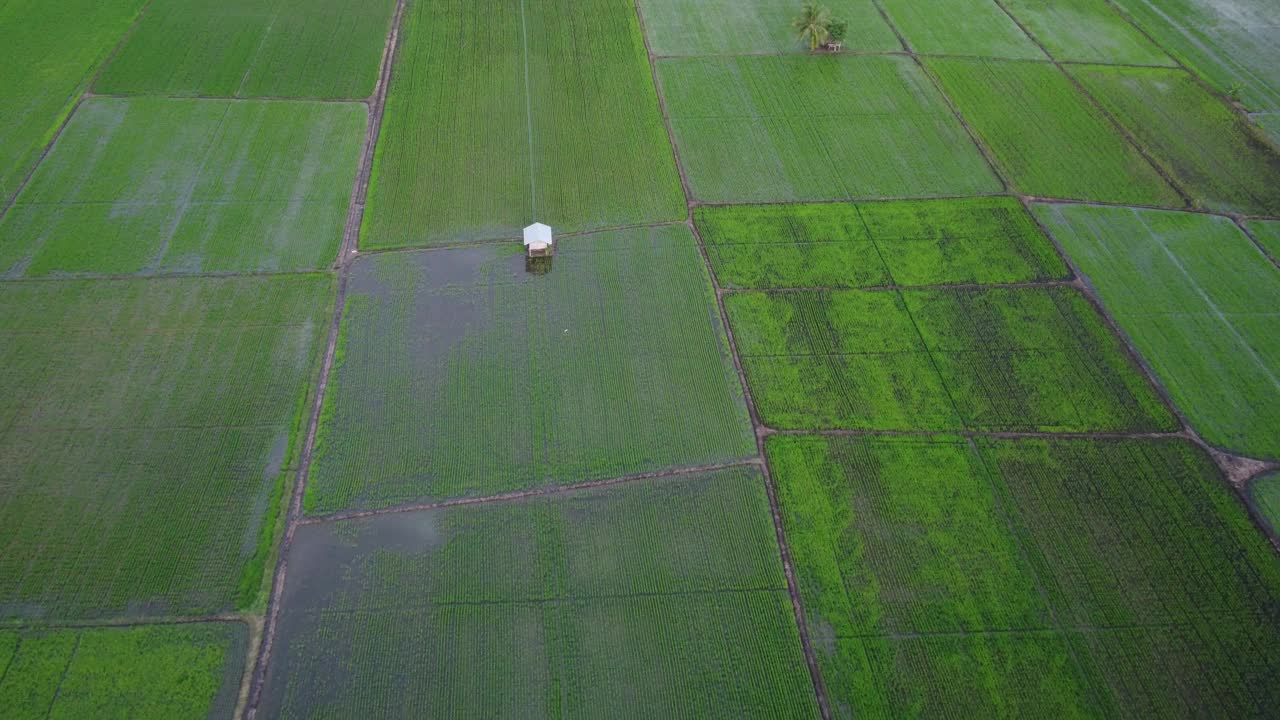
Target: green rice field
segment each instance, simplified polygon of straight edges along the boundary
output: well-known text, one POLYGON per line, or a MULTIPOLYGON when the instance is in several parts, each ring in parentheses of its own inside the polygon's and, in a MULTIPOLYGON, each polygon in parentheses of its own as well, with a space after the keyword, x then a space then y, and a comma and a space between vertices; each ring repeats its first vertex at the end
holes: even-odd
POLYGON ((416 715, 480 714, 533 717, 638 717, 690 713, 699 717, 817 717, 817 709, 794 623, 760 472, 737 469, 564 493, 554 497, 386 515, 378 518, 302 526, 290 559, 289 610, 280 627, 287 646, 267 681, 264 709, 271 718, 409 712, 416 715))
POLYGON ((693 197, 704 202, 743 202, 920 197, 995 193, 1002 187, 933 84, 914 62, 902 56, 832 56, 817 58, 785 55, 662 59, 656 64, 666 109, 693 197))
POLYGON ((612 232, 564 240, 548 276, 527 275, 523 255, 495 246, 382 255, 358 261, 353 272, 332 387, 327 395, 307 508, 318 513, 498 492, 741 459, 754 454, 751 428, 707 275, 688 229, 673 226, 612 232), (682 402, 697 406, 698 413, 681 412, 682 402))
POLYGON ((156 720, 180 717, 222 719, 234 717, 246 646, 246 629, 241 623, 202 623, 174 625, 146 625, 129 627, 16 631, 0 629, 0 706, 4 707, 6 718, 41 717, 64 719, 99 717, 127 717, 156 720))
POLYGON ((268 720, 295 718, 949 718, 1272 718, 1280 706, 1280 45, 1269 0, 686 0, 0 0, 0 719, 268 720))
POLYGON ((1280 350, 1280 271, 1229 219, 1212 215, 1070 205, 1042 205, 1035 209, 1094 285, 1106 305, 1197 430, 1216 445, 1257 457, 1280 458, 1280 368, 1273 362, 1280 350))

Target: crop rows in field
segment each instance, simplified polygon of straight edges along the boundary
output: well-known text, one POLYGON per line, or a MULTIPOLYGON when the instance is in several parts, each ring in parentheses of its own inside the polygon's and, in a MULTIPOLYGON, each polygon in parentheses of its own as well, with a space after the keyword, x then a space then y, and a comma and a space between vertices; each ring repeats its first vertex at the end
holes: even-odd
POLYGON ((880 0, 885 12, 913 50, 920 53, 982 56, 1016 59, 1045 60, 1045 54, 993 0, 932 0, 926 4, 909 0, 880 0))
POLYGON ((964 716, 1192 716, 1222 713, 1235 717, 1263 717, 1275 705, 1280 664, 1269 650, 1280 637, 1280 573, 1271 551, 1203 452, 1183 441, 981 440, 974 444, 955 438, 772 436, 766 445, 810 632, 830 640, 815 646, 836 717, 899 717, 906 713, 964 716))
POLYGON ((996 193, 1002 186, 930 80, 909 57, 829 55, 819 57, 789 56, 704 57, 662 59, 657 64, 666 109, 694 199, 707 202, 744 202, 868 198, 893 198, 996 193))
POLYGON ((705 206, 695 208, 694 217, 721 287, 767 289, 775 288, 909 286, 954 283, 1008 283, 1064 278, 1070 272, 1022 205, 1010 197, 838 204, 830 203, 773 205, 705 206))
POLYGON ((685 714, 698 717, 816 717, 817 708, 789 601, 762 477, 756 469, 737 468, 679 478, 638 481, 600 489, 572 491, 523 501, 490 503, 301 526, 291 551, 278 653, 267 673, 263 708, 266 716, 286 718, 402 711, 418 716, 476 715, 518 717, 646 717, 685 714))
POLYGON ((632 0, 509 2, 505 0, 421 0, 407 9, 397 63, 387 102, 386 121, 378 147, 362 239, 365 248, 447 244, 476 239, 511 237, 535 218, 560 232, 682 219, 686 212, 680 182, 662 121, 632 0))
POLYGON ((1248 495, 1253 506, 1271 533, 1273 537, 1280 538, 1280 473, 1273 473, 1251 480, 1248 489, 1248 495))
POLYGON ((75 617, 225 610, 254 601, 272 528, 265 527, 293 465, 294 439, 332 297, 332 279, 318 274, 251 278, 0 283, 0 386, 0 483, 5 489, 0 519, 0 617, 75 617))
POLYGON ((763 423, 777 429, 981 430, 986 431, 1034 430, 1039 431, 1148 430, 1174 427, 1173 417, 1087 300, 1073 288, 1049 288, 876 291, 810 290, 791 292, 737 292, 726 296, 725 303, 750 388, 763 423))
MULTIPOLYGON (((801 52, 808 48, 796 36, 791 24, 796 14, 796 6, 771 0, 640 0, 645 28, 653 54, 660 56, 767 53, 772 52, 801 52)), ((846 47, 862 50, 897 51, 901 46, 892 30, 879 13, 873 0, 834 0, 825 4, 832 16, 848 23, 846 47)))
POLYGON ((43 0, 11 0, 0 7, 0 66, 6 69, 0 77, 0 208, 18 190, 23 179, 36 164, 43 150, 65 117, 69 114, 96 70, 145 4, 144 0, 66 0, 58 2, 43 0), (34 59, 39 61, 37 69, 27 72, 34 59))
POLYGON ((230 719, 234 713, 246 650, 247 628, 239 622, 82 629, 0 630, 0 705, 6 718, 47 718, 56 719, 127 717, 142 720, 171 720, 175 718, 230 719))
POLYGON ((1280 216, 1280 151, 1241 116, 1203 88, 1198 81, 1184 71, 1172 69, 1075 66, 1069 71, 1149 152, 1153 159, 1202 207, 1220 211, 1280 216))
POLYGON ((1280 458, 1280 331, 1280 270, 1227 218, 1204 214, 1068 205, 1039 205, 1034 209, 1096 288, 1106 308, 1132 340, 1194 427, 1211 443, 1253 456, 1280 458))
POLYGON ((1280 220, 1252 220, 1245 223, 1248 231, 1256 241, 1275 262, 1280 263, 1280 220))
POLYGON ((1177 193, 1072 82, 1054 64, 959 58, 928 58, 925 63, 939 77, 941 84, 1017 191, 1041 197, 1094 200, 1179 207, 1183 204, 1177 193))
POLYGON ((1134 19, 1166 49, 1182 62, 1225 92, 1238 83, 1243 104, 1251 110, 1280 110, 1280 45, 1275 36, 1275 7, 1266 0, 1235 0, 1229 4, 1200 0, 1114 0, 1115 4, 1134 19))
POLYGON ((8 277, 316 269, 331 263, 341 238, 367 112, 360 104, 97 98, 84 103, 14 205, 0 221, 0 272, 8 277))
POLYGON ((392 0, 227 0, 211 3, 202 0, 153 0, 137 28, 104 71, 94 90, 106 94, 364 99, 373 93, 381 56, 396 3, 392 0))
POLYGON ((1055 0, 1051 3, 1040 0, 1003 0, 1009 10, 1047 50, 1056 60, 1064 61, 1125 64, 1134 65, 1173 65, 1174 61, 1115 10, 1107 0, 1055 0))
POLYGON ((380 255, 359 259, 354 267, 334 373, 327 395, 307 501, 310 512, 382 507, 415 501, 481 494, 738 459, 754 454, 751 427, 705 268, 687 227, 670 226, 612 232, 558 241, 553 271, 545 275, 528 274, 519 246, 496 246, 380 255))

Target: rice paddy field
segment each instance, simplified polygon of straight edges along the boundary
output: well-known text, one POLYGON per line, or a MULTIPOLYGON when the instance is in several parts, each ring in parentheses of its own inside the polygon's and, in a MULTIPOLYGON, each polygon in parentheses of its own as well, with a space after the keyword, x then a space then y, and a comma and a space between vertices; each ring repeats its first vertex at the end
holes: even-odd
POLYGON ((803 36, 800 3, 753 0, 0 0, 0 718, 715 718, 1269 718, 1280 704, 1280 52, 1273 7, 1261 0, 827 0, 803 36), (531 223, 547 224, 554 243, 537 258, 520 241, 531 223))

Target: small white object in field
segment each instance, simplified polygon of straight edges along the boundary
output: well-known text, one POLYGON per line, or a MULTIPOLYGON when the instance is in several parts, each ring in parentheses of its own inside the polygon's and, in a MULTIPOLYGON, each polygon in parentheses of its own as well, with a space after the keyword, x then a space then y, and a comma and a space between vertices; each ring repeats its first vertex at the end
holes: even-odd
POLYGON ((535 222, 523 229, 523 241, 530 257, 551 255, 553 251, 553 238, 552 229, 547 225, 535 222))

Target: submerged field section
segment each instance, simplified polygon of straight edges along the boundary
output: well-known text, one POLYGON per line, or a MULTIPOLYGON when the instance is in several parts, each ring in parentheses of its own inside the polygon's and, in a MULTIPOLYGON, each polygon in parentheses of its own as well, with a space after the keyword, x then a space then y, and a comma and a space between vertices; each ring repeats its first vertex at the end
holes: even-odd
POLYGON ((1071 718, 1267 718, 1280 703, 1280 96, 1280 46, 1266 0, 829 0, 815 51, 793 25, 801 5, 762 0, 12 0, 0 3, 0 527, 0 717, 252 720, 323 717, 1071 718), (553 228, 552 256, 527 258, 521 230, 537 220, 553 228))

